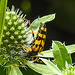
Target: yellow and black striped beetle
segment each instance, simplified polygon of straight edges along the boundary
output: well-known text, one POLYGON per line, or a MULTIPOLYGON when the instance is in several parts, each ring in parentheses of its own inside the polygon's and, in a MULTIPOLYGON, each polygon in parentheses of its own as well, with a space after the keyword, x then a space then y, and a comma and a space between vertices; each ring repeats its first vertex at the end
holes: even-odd
POLYGON ((33 40, 32 45, 30 49, 28 49, 22 45, 20 44, 18 44, 19 47, 20 45, 27 54, 27 57, 30 58, 32 56, 36 56, 36 60, 35 58, 34 62, 37 61, 38 55, 38 54, 42 55, 44 55, 40 52, 43 51, 45 43, 46 35, 47 30, 46 25, 41 22, 40 21, 40 26, 38 30, 36 38, 34 38, 34 33, 31 27, 30 21, 26 19, 23 20, 29 21, 29 25, 31 29, 34 41, 33 40))

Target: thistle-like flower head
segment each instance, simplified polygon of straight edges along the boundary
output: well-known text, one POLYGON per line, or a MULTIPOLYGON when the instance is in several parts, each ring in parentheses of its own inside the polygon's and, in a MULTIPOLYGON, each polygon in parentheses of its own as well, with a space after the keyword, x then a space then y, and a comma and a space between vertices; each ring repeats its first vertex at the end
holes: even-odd
POLYGON ((13 5, 11 11, 8 7, 7 9, 5 17, 5 22, 3 34, 2 43, 0 51, 0 63, 3 64, 3 63, 6 64, 17 64, 19 62, 23 62, 25 58, 24 55, 25 57, 25 52, 22 50, 23 49, 16 45, 20 44, 25 45, 25 46, 29 44, 27 42, 30 40, 28 39, 27 38, 29 32, 29 28, 27 27, 28 21, 26 21, 22 18, 25 18, 26 14, 25 16, 21 13, 23 12, 18 10, 20 9, 16 10, 15 9, 13 5))

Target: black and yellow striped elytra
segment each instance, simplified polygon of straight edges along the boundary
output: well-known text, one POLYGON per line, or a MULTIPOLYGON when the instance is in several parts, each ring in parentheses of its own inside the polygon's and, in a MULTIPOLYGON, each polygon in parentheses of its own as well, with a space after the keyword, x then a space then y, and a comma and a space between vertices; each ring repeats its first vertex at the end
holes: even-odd
POLYGON ((40 22, 40 26, 39 29, 37 33, 36 39, 32 42, 32 45, 30 51, 27 56, 29 57, 32 56, 40 54, 42 55, 44 55, 40 52, 43 51, 44 46, 45 42, 47 29, 45 24, 41 23, 40 22))
POLYGON ((34 41, 33 40, 32 45, 30 49, 27 48, 20 44, 18 44, 19 47, 20 45, 27 54, 27 56, 25 57, 30 58, 31 56, 35 56, 36 54, 36 60, 35 58, 34 62, 37 61, 38 55, 38 54, 43 55, 41 52, 41 50, 42 52, 45 44, 46 34, 47 30, 46 25, 41 22, 40 21, 40 26, 38 30, 36 38, 34 38, 34 33, 31 27, 30 21, 26 19, 23 19, 29 22, 29 25, 32 32, 32 34, 34 41))

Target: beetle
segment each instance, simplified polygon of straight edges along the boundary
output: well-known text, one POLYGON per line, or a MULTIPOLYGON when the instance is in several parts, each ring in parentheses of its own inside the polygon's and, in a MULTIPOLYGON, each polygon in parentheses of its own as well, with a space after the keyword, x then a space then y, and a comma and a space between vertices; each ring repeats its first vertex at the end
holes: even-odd
POLYGON ((23 20, 29 21, 29 25, 31 29, 33 38, 34 40, 32 43, 32 45, 30 49, 27 48, 20 44, 17 45, 20 46, 21 46, 23 50, 27 53, 27 57, 30 58, 32 56, 36 56, 36 60, 35 58, 34 62, 37 61, 38 57, 38 54, 42 55, 44 55, 40 52, 43 51, 45 43, 46 37, 47 27, 46 29, 46 24, 45 24, 41 22, 40 21, 40 26, 37 33, 36 38, 34 38, 34 33, 31 27, 30 21, 26 19, 23 20))

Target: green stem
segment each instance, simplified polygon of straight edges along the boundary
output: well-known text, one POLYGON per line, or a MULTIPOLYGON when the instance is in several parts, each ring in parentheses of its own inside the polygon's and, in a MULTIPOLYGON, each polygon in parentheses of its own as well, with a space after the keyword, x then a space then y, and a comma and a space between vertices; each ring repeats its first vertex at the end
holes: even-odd
POLYGON ((10 66, 6 68, 6 75, 9 75, 11 70, 11 66, 10 66))
POLYGON ((5 18, 5 14, 7 5, 7 1, 9 0, 0 0, 0 47, 1 45, 2 37, 3 33, 3 29, 5 18))

